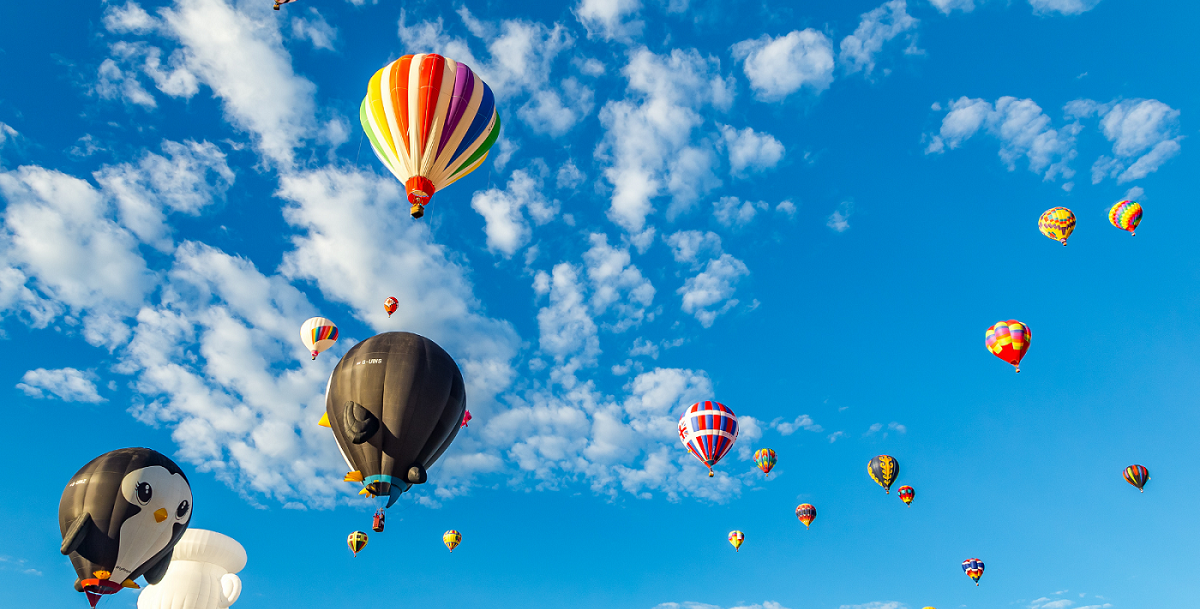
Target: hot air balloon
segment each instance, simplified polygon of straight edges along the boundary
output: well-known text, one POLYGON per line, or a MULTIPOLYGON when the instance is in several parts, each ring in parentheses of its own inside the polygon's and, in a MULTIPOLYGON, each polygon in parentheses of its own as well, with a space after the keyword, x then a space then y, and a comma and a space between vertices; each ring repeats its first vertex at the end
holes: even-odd
POLYGON ((984 571, 984 562, 977 558, 971 558, 963 561, 962 566, 963 570, 971 579, 975 581, 978 587, 978 582, 984 571))
POLYGON ((868 462, 868 472, 871 478, 881 486, 885 488, 885 494, 890 492, 890 487, 895 481, 898 476, 899 468, 898 462, 892 457, 887 455, 879 455, 868 462))
POLYGON ((95 607, 102 595, 114 594, 124 588, 140 588, 134 581, 142 575, 150 585, 161 581, 171 561, 173 549, 189 525, 192 513, 192 494, 188 480, 180 468, 166 456, 147 448, 127 448, 109 452, 95 458, 78 471, 64 489, 60 502, 58 516, 62 538, 61 553, 69 556, 77 575, 75 590, 85 593, 91 606, 95 607))
POLYGON ((491 89, 466 65, 435 54, 404 55, 375 73, 360 107, 360 121, 378 158, 406 188, 413 218, 420 218, 433 194, 478 168, 486 158, 488 151, 499 135, 500 121, 491 89))
POLYGON ((148 586, 138 594, 137 609, 224 609, 236 602, 242 592, 242 583, 237 574, 247 565, 247 553, 240 543, 224 534, 190 527, 175 546, 170 566, 161 582, 148 586))
POLYGON ((1019 365, 1031 345, 1031 329, 1026 325, 1016 320, 1000 321, 988 328, 985 334, 985 346, 992 354, 1014 366, 1018 374, 1020 372, 1019 365))
POLYGON ((352 552, 355 557, 368 543, 368 537, 366 533, 361 531, 355 531, 348 536, 347 543, 352 552))
POLYGON ((388 297, 385 301, 385 311, 388 315, 389 319, 393 313, 397 310, 398 306, 398 300, 394 297, 388 297))
POLYGON ((816 514, 816 508, 811 504, 806 503, 799 505, 796 509, 796 515, 800 522, 801 522, 805 525, 807 530, 810 524, 815 520, 816 514))
POLYGON ((286 4, 296 1, 294 0, 275 0, 274 3, 273 10, 279 11, 282 4, 286 4))
POLYGON ((338 327, 331 321, 322 317, 313 317, 304 322, 300 332, 301 338, 306 347, 310 350, 313 361, 322 352, 333 346, 338 337, 338 327))
POLYGON ((744 541, 744 534, 742 531, 734 530, 729 533, 728 538, 729 542, 735 547, 735 552, 739 551, 740 547, 744 541))
POLYGON ((1038 224, 1040 232, 1047 237, 1059 241, 1065 246, 1068 238, 1073 231, 1076 223, 1075 214, 1065 207, 1055 207, 1046 211, 1040 216, 1038 224))
POLYGON ((351 469, 344 480, 363 484, 362 494, 371 497, 387 497, 388 508, 412 485, 426 482, 428 469, 450 445, 458 433, 465 409, 465 388, 458 366, 442 348, 429 339, 408 332, 390 332, 371 337, 351 347, 334 369, 327 389, 325 414, 319 423, 331 429, 344 458, 351 469))
POLYGON ((1118 228, 1129 232, 1133 235, 1142 218, 1142 208, 1139 203, 1128 200, 1123 200, 1113 205, 1109 212, 1109 219, 1111 224, 1118 228))
POLYGON ((1140 492, 1144 492, 1143 486, 1150 480, 1147 468, 1137 464, 1126 467, 1123 473, 1125 480, 1130 484, 1138 488, 1140 492))
POLYGON ((709 470, 709 477, 713 476, 712 467, 729 452, 737 438, 739 431, 736 415, 725 405, 711 401, 695 403, 686 409, 680 419, 678 430, 681 441, 690 453, 706 465, 709 470))
POLYGON ((905 504, 910 506, 915 496, 915 491, 913 487, 905 485, 898 489, 898 494, 899 496, 905 504))
POLYGON ((771 449, 758 449, 755 453, 754 457, 757 467, 767 475, 769 476, 770 472, 776 464, 777 461, 775 452, 771 449))
POLYGON ((449 530, 444 533, 443 538, 444 544, 448 547, 451 552, 461 543, 462 535, 456 530, 449 530))
POLYGON ((465 410, 462 421, 461 420, 460 428, 464 428, 468 426, 468 422, 472 420, 472 416, 469 410, 465 410))

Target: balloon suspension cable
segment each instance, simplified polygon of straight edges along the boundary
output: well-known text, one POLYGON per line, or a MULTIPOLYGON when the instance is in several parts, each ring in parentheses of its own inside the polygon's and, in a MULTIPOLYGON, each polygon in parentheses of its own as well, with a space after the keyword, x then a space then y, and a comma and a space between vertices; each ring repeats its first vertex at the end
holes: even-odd
POLYGON ((360 136, 360 140, 356 154, 355 164, 356 168, 358 166, 362 143, 363 139, 365 136, 365 130, 360 136))
POLYGON ((1019 364, 1014 364, 1015 370, 1016 373, 1020 373, 1019 364))

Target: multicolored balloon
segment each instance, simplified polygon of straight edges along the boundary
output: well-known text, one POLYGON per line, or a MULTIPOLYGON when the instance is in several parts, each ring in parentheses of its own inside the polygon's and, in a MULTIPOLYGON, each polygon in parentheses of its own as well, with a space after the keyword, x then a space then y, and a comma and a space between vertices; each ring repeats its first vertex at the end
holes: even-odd
POLYGON ((812 504, 805 503, 800 505, 796 508, 796 515, 800 522, 801 522, 805 525, 807 530, 810 524, 814 521, 817 514, 816 509, 812 504))
POLYGON ((347 543, 354 556, 366 546, 368 542, 368 537, 366 533, 361 531, 355 531, 348 536, 347 543))
POLYGON ((770 472, 777 463, 776 454, 772 449, 759 449, 755 452, 754 459, 756 464, 759 469, 769 476, 770 472))
POLYGON ((322 317, 313 317, 304 322, 301 328, 300 334, 302 341, 310 351, 313 361, 322 352, 334 345, 338 338, 338 327, 331 321, 322 317))
POLYGON ((462 535, 456 530, 448 530, 443 535, 443 542, 451 552, 461 543, 462 535))
POLYGON ((1134 464, 1129 466, 1124 470, 1123 474, 1126 481, 1137 488, 1140 492, 1144 492, 1143 486, 1150 480, 1147 468, 1141 465, 1134 464))
POLYGON ((398 306, 398 300, 394 297, 388 297, 385 301, 385 311, 388 315, 389 319, 393 313, 397 310, 398 306))
POLYGON ((872 480, 881 486, 885 488, 885 494, 890 493, 890 487, 898 477, 899 469, 898 461, 889 455, 879 455, 869 461, 868 466, 868 472, 872 480))
POLYGON ((1073 231, 1076 224, 1076 218, 1072 211, 1064 207, 1055 207, 1046 211, 1040 216, 1038 224, 1040 232, 1047 237, 1059 241, 1066 247, 1068 238, 1073 231))
POLYGON ((899 496, 905 504, 910 506, 915 496, 915 491, 913 487, 906 485, 898 488, 898 494, 899 496))
POLYGON ((992 354, 1014 366, 1018 374, 1020 372, 1019 365, 1031 345, 1031 329, 1026 325, 1016 320, 998 322, 987 329, 985 335, 985 346, 992 354))
POLYGON ((730 408, 717 402, 706 401, 694 404, 686 409, 679 421, 678 428, 680 440, 691 454, 704 463, 709 470, 709 478, 714 475, 712 467, 730 451, 737 438, 739 431, 736 415, 730 408))
POLYGON ((1110 224, 1118 228, 1129 232, 1133 235, 1142 218, 1142 208, 1138 202, 1128 200, 1124 200, 1115 204, 1110 208, 1109 215, 1110 224))
POLYGON ((977 558, 970 558, 963 561, 962 566, 964 571, 977 585, 984 571, 984 562, 977 558))
POLYGON ((728 540, 735 548, 735 552, 739 551, 740 547, 744 541, 744 533, 741 531, 735 530, 730 532, 728 536, 728 540))
POLYGON ((369 82, 367 93, 360 106, 360 121, 378 158, 406 188, 413 218, 421 218, 433 194, 475 170, 482 164, 500 132, 500 120, 491 88, 466 65, 435 54, 404 55, 376 72, 369 82))

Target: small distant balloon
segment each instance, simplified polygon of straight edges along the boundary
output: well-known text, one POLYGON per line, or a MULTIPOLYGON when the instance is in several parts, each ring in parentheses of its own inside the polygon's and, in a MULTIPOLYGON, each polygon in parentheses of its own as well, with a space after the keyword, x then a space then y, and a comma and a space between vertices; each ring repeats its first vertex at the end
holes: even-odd
POLYGON ((814 521, 817 514, 816 509, 812 504, 805 503, 800 505, 796 508, 796 515, 800 522, 801 522, 805 525, 807 530, 810 524, 814 521))
POLYGON ((465 410, 459 429, 467 427, 469 422, 473 418, 469 410, 465 410))
POLYGON ((286 4, 296 1, 294 0, 275 0, 273 10, 279 11, 282 4, 286 4))
POLYGON ((885 488, 885 494, 890 492, 890 486, 894 483, 898 476, 899 468, 898 462, 892 457, 888 455, 879 455, 868 462, 868 472, 871 479, 881 486, 885 488))
POLYGON ((398 306, 398 300, 394 297, 388 297, 385 301, 385 311, 388 315, 389 319, 393 313, 397 310, 398 306))
POLYGON ((1131 233, 1131 235, 1135 235, 1135 230, 1140 223, 1142 216, 1142 208, 1138 202, 1127 200, 1123 200, 1113 205, 1109 212, 1109 219, 1111 224, 1116 227, 1131 233))
POLYGON ((313 317, 304 322, 300 332, 301 338, 306 347, 310 350, 313 361, 322 352, 334 345, 338 338, 338 328, 331 320, 321 317, 313 317))
POLYGON ((769 476, 770 472, 776 464, 777 461, 775 452, 771 449, 758 449, 755 453, 754 457, 757 467, 767 475, 769 476))
POLYGON ((451 552, 461 543, 462 537, 461 533, 456 530, 447 530, 443 536, 443 541, 450 551, 451 552))
POLYGON ((361 531, 355 531, 348 536, 347 541, 348 546, 352 550, 354 557, 368 544, 368 537, 366 533, 361 531))
POLYGON ((735 552, 737 552, 744 541, 744 533, 741 531, 735 530, 730 532, 728 536, 728 540, 735 548, 735 552))
POLYGON ((1065 246, 1068 238, 1075 228, 1076 218, 1072 211, 1064 207, 1055 207, 1041 214, 1038 224, 1040 232, 1047 237, 1059 241, 1065 246))
POLYGON ((1141 465, 1134 464, 1129 466, 1124 470, 1123 474, 1126 481, 1137 488, 1140 492, 1144 492, 1143 486, 1150 480, 1147 468, 1141 465))
POLYGON ((1016 320, 999 321, 985 331, 985 347, 995 356, 1013 365, 1017 373, 1020 373, 1019 365, 1031 345, 1031 329, 1026 325, 1016 320))
POLYGON ((686 449, 709 469, 709 477, 713 476, 712 467, 730 451, 738 436, 739 430, 736 416, 732 410, 723 404, 713 401, 697 402, 686 409, 680 419, 678 426, 679 437, 686 449))
POLYGON ((898 494, 899 496, 905 504, 910 506, 915 496, 915 491, 913 487, 906 485, 898 488, 898 494))
POLYGON ((977 558, 971 558, 963 561, 962 566, 965 573, 978 585, 979 580, 982 576, 984 571, 984 562, 977 558))

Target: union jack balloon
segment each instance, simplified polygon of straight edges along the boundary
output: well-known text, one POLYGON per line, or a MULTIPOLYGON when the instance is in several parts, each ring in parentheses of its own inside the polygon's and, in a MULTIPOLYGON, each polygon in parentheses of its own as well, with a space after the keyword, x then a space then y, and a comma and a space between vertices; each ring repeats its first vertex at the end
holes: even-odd
POLYGON ((730 451, 738 436, 739 430, 736 414, 725 405, 712 401, 706 401, 694 404, 686 409, 679 422, 678 428, 680 440, 691 454, 701 461, 709 470, 709 478, 714 475, 712 467, 730 451))

